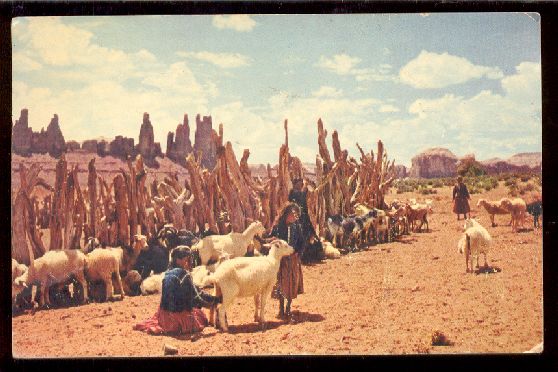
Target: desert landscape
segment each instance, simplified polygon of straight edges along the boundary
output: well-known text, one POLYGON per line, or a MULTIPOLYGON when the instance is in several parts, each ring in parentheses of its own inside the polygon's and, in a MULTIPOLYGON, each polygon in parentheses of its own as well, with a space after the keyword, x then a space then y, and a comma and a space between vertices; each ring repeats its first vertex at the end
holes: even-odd
MULTIPOLYGON (((293 301, 294 324, 276 318, 278 302, 272 299, 267 303, 268 325, 264 333, 253 319, 253 300, 249 298, 238 300, 229 315, 230 333, 223 333, 209 326, 196 336, 154 336, 131 330, 134 324, 152 315, 158 306, 160 295, 128 297, 121 301, 30 312, 12 317, 12 354, 17 358, 54 357, 163 356, 163 345, 171 345, 177 348, 179 356, 298 355, 367 355, 400 354, 517 353, 529 350, 543 340, 542 230, 532 230, 530 218, 521 232, 512 234, 508 216, 496 216, 497 227, 491 228, 489 218, 484 209, 476 208, 476 201, 481 197, 492 200, 507 196, 507 188, 501 183, 495 190, 471 196, 472 214, 492 233, 493 243, 487 259, 493 272, 471 274, 465 272, 464 256, 457 253, 457 242, 462 230, 462 224, 451 211, 451 188, 443 187, 434 196, 433 213, 429 218, 429 231, 410 234, 390 243, 374 245, 365 250, 303 267, 305 292, 293 301), (447 345, 433 346, 431 338, 439 331, 447 338, 447 345)), ((423 196, 412 193, 396 194, 393 189, 386 200, 416 198, 423 201, 423 196)))

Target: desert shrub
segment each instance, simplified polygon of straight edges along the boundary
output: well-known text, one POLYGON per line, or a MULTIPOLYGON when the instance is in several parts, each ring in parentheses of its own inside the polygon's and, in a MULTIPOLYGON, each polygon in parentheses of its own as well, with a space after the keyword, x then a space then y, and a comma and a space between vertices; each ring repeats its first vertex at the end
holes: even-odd
POLYGON ((473 177, 487 174, 485 168, 477 161, 471 158, 472 159, 467 159, 460 164, 457 169, 457 174, 466 177, 473 177))
POLYGON ((420 194, 425 195, 433 194, 437 194, 437 190, 436 190, 432 188, 423 188, 421 189, 420 190, 420 194))
POLYGON ((508 187, 517 186, 517 179, 514 177, 509 177, 504 180, 504 185, 508 187))
POLYGON ((520 178, 522 182, 528 182, 531 178, 531 176, 529 175, 521 175, 520 178))
POLYGON ((442 180, 438 179, 437 179, 433 181, 432 186, 434 188, 440 188, 444 186, 444 182, 442 180))

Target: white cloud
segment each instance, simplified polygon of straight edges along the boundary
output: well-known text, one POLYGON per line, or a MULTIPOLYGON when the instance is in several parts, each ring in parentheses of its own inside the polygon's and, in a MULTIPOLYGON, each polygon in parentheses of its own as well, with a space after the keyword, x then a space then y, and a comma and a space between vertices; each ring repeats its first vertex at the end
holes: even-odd
POLYGON ((356 66, 360 64, 362 60, 357 57, 352 57, 346 54, 339 54, 332 57, 333 58, 328 58, 322 55, 316 66, 337 74, 344 76, 349 75, 354 76, 356 80, 360 82, 365 81, 394 81, 395 77, 389 74, 391 70, 391 65, 387 64, 382 64, 377 68, 356 68, 356 66))
POLYGON ((317 66, 331 71, 340 75, 346 75, 350 74, 354 67, 361 62, 361 59, 357 57, 352 57, 348 55, 344 54, 334 55, 331 59, 324 56, 321 56, 317 66))
POLYGON ((12 56, 12 64, 18 71, 27 72, 39 70, 42 68, 42 65, 26 54, 19 52, 15 52, 12 56))
POLYGON ((465 58, 451 55, 447 53, 440 54, 428 52, 424 50, 416 57, 400 69, 399 74, 400 81, 416 88, 425 89, 442 88, 451 85, 464 83, 472 79, 476 79, 484 77, 490 79, 499 79, 503 77, 502 71, 497 67, 476 66, 465 58))
POLYGON ((381 105, 378 110, 378 112, 383 113, 393 113, 401 111, 396 107, 394 105, 386 104, 385 105, 381 105))
POLYGON ((228 16, 220 15, 215 15, 212 20, 212 24, 219 29, 231 29, 240 32, 248 32, 253 30, 257 23, 248 15, 232 15, 228 16))
POLYGON ((204 51, 202 52, 178 52, 177 55, 186 58, 191 58, 211 63, 221 68, 234 68, 239 67, 246 66, 250 65, 251 61, 249 57, 238 53, 215 53, 204 51))
POLYGON ((343 93, 343 91, 339 89, 334 88, 334 87, 327 86, 323 86, 319 89, 311 93, 315 97, 340 97, 343 93))

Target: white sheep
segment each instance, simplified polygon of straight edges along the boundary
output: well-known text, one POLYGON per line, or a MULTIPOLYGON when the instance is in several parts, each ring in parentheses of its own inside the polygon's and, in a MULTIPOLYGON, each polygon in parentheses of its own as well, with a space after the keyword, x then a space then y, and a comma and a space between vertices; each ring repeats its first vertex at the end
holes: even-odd
MULTIPOLYGON (((118 247, 96 248, 86 256, 86 274, 87 278, 90 282, 103 281, 105 285, 106 300, 114 300, 115 296, 113 282, 113 277, 115 278, 117 290, 120 294, 122 300, 125 296, 125 292, 122 283, 122 273, 127 274, 134 265, 141 251, 148 249, 147 238, 143 235, 134 235, 134 240, 131 247, 118 247)), ((87 243, 89 245, 96 246, 96 238, 87 243)))
POLYGON ((488 267, 487 256, 491 242, 491 237, 487 230, 479 223, 473 219, 465 219, 464 232, 458 243, 458 253, 465 254, 466 264, 466 272, 474 272, 473 257, 476 257, 476 265, 478 268, 478 257, 481 252, 484 256, 484 267, 488 267), (469 271, 469 260, 471 264, 471 268, 469 271))
MULTIPOLYGON (((162 292, 162 281, 165 273, 160 273, 158 274, 153 274, 143 280, 140 286, 140 290, 142 295, 147 295, 154 294, 162 292)), ((205 278, 213 274, 218 266, 218 264, 213 264, 211 265, 202 265, 194 267, 191 272, 192 280, 195 286, 202 288, 206 285, 205 278)))
POLYGON ((333 244, 328 241, 322 238, 320 238, 323 248, 325 257, 328 259, 336 259, 341 257, 341 254, 339 250, 333 246, 333 244))
POLYGON ((106 300, 111 301, 116 299, 114 291, 113 278, 115 279, 117 290, 120 294, 120 298, 124 299, 124 293, 122 281, 120 273, 120 261, 115 253, 107 249, 97 248, 86 255, 85 275, 89 283, 93 283, 101 280, 105 285, 106 300))
POLYGON ((142 295, 147 295, 154 294, 162 292, 162 282, 165 272, 157 274, 153 274, 143 280, 140 286, 140 290, 142 295))
POLYGON ((526 203, 523 199, 519 198, 509 199, 504 197, 501 201, 501 206, 505 209, 511 213, 512 219, 511 223, 512 227, 512 231, 514 232, 518 231, 518 226, 524 227, 525 216, 527 208, 526 203))
POLYGON ((255 307, 254 320, 262 325, 262 330, 265 325, 265 306, 268 299, 276 282, 280 264, 282 257, 287 256, 293 253, 294 249, 282 240, 276 240, 269 244, 270 249, 268 256, 254 257, 240 257, 222 262, 213 275, 207 277, 204 284, 215 284, 215 296, 222 296, 222 302, 217 308, 219 318, 219 322, 223 330, 227 333, 228 329, 225 319, 227 309, 231 306, 236 298, 241 297, 254 297, 255 307))
MULTIPOLYGON (((88 301, 87 286, 84 274, 85 256, 80 250, 55 250, 49 251, 39 258, 35 259, 30 249, 31 264, 26 272, 14 280, 14 284, 19 290, 30 285, 40 284, 41 292, 39 300, 39 306, 50 305, 49 287, 53 285, 68 282, 73 275, 83 288, 83 302, 88 301)), ((34 301, 34 294, 31 299, 34 301)))
POLYGON ((490 201, 480 198, 477 203, 477 207, 483 206, 488 213, 489 213, 492 227, 496 227, 495 220, 495 215, 500 215, 511 214, 508 210, 502 207, 502 201, 506 199, 505 197, 499 201, 490 201))
POLYGON ((244 232, 240 233, 234 232, 224 235, 212 235, 205 237, 192 246, 192 250, 197 251, 199 255, 202 265, 206 265, 211 261, 221 261, 225 259, 244 256, 248 252, 248 248, 255 235, 261 235, 265 232, 265 228, 261 222, 255 221, 248 226, 244 232))

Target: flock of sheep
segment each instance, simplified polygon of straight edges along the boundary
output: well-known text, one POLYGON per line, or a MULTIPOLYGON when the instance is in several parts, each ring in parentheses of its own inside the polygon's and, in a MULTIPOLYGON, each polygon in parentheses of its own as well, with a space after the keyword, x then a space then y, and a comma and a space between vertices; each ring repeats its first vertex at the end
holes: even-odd
MULTIPOLYGON (((254 319, 264 327, 266 302, 276 281, 281 258, 292 253, 293 249, 285 241, 277 240, 269 244, 261 244, 259 238, 266 232, 261 222, 257 221, 250 224, 243 233, 234 232, 224 235, 197 236, 186 230, 177 230, 171 226, 164 226, 155 237, 149 238, 136 234, 130 247, 100 247, 98 239, 90 238, 83 249, 50 251, 35 260, 30 249, 31 263, 29 268, 12 259, 12 303, 16 306, 30 297, 27 303, 36 306, 35 299, 38 289, 32 292, 31 287, 38 286, 40 290, 38 307, 52 306, 51 295, 62 288, 70 292, 73 300, 82 303, 92 299, 97 301, 123 299, 125 295, 131 295, 160 293, 163 275, 168 266, 170 251, 177 246, 186 245, 192 248, 195 258, 195 266, 192 272, 193 282, 200 287, 214 287, 215 294, 222 296, 223 300, 217 310, 220 325, 224 332, 228 330, 225 314, 227 310, 237 297, 255 297, 254 319), (72 291, 68 290, 68 284, 72 279, 72 291)), ((333 244, 323 239, 325 255, 330 258, 340 257, 340 252, 335 247, 342 249, 384 242, 411 231, 421 231, 425 223, 428 232, 428 216, 432 211, 432 201, 428 200, 423 204, 411 200, 405 203, 397 201, 392 202, 386 210, 371 208, 359 203, 355 207, 355 214, 350 216, 331 216, 328 220, 328 235, 333 244)), ((541 202, 528 205, 521 199, 504 198, 497 202, 480 199, 477 206, 483 206, 489 214, 493 225, 495 214, 511 214, 512 231, 517 231, 523 225, 527 210, 533 215, 536 228, 542 208, 541 202)), ((473 271, 473 259, 483 254, 487 267, 487 255, 491 240, 489 232, 474 219, 467 219, 458 246, 458 251, 465 254, 468 273, 473 271)))

